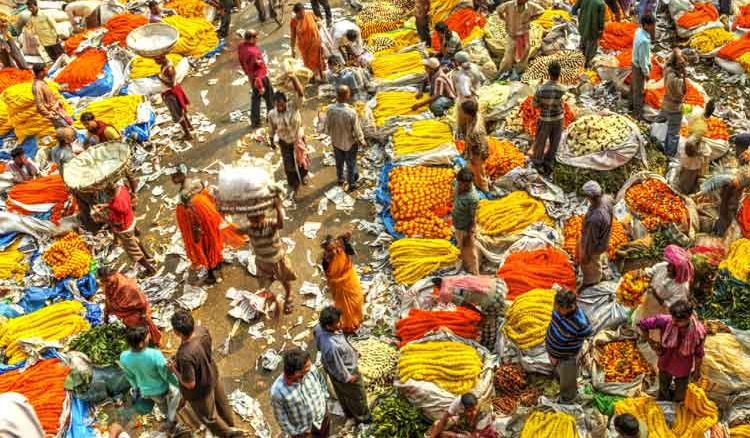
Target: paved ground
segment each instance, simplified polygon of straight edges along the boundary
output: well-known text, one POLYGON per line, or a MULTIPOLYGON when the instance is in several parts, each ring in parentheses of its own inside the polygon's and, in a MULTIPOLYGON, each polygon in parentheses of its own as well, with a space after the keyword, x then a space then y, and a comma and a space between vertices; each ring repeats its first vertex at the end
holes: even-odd
MULTIPOLYGON (((238 140, 251 131, 246 122, 231 123, 228 115, 233 111, 250 109, 249 85, 232 86, 231 82, 241 76, 236 56, 236 50, 240 40, 234 31, 254 27, 261 32, 260 45, 273 59, 288 51, 288 23, 279 29, 275 22, 259 25, 253 5, 249 3, 240 13, 233 16, 232 32, 226 48, 213 65, 209 74, 202 77, 190 77, 183 84, 193 105, 192 109, 203 113, 217 124, 215 132, 202 143, 195 143, 195 147, 181 155, 164 157, 161 164, 168 165, 184 162, 194 168, 202 168, 217 160, 226 163, 236 160, 246 151, 255 156, 262 157, 270 151, 268 144, 253 144, 248 148, 238 147, 238 140), (209 107, 203 105, 200 95, 201 90, 208 90, 209 107), (207 85, 207 79, 218 78, 217 85, 207 85)), ((268 389, 278 374, 256 370, 257 359, 268 347, 280 350, 284 348, 283 333, 288 329, 292 337, 304 330, 316 317, 311 309, 302 306, 298 297, 296 310, 292 315, 284 316, 277 322, 265 321, 266 325, 276 329, 277 342, 271 345, 253 340, 247 333, 248 325, 243 323, 231 342, 228 355, 215 354, 227 392, 239 388, 260 401, 275 436, 279 431, 270 409, 268 389)), ((297 243, 290 257, 300 279, 294 286, 299 287, 304 279, 318 284, 323 279, 306 260, 306 252, 311 249, 314 261, 319 260, 318 238, 312 240, 305 237, 299 230, 305 221, 322 222, 323 226, 317 237, 337 233, 354 217, 372 219, 374 212, 369 204, 358 200, 351 217, 336 211, 332 203, 322 216, 317 215, 318 201, 335 182, 334 167, 324 167, 321 163, 323 145, 314 142, 316 151, 312 156, 314 176, 309 186, 302 188, 296 209, 286 212, 289 217, 284 234, 297 243)), ((229 300, 225 298, 225 291, 230 287, 256 291, 257 281, 242 267, 231 265, 223 268, 224 282, 211 288, 206 303, 194 312, 195 318, 210 329, 216 351, 223 343, 235 320, 228 316, 229 300)), ((307 87, 308 100, 303 116, 308 134, 313 133, 311 125, 319 104, 314 87, 307 87)), ((151 184, 161 184, 170 196, 176 193, 176 188, 164 177, 151 184)), ((177 347, 179 341, 170 334, 165 350, 169 351, 177 347)), ((273 285, 274 292, 282 293, 281 285, 273 285)), ((359 254, 360 263, 364 262, 368 254, 359 254)), ((142 227, 148 233, 148 217, 142 227)), ((146 200, 147 187, 139 198, 146 200)), ((273 160, 277 162, 281 158, 276 151, 273 160)), ((276 178, 283 179, 283 173, 279 171, 276 178)), ((164 238, 154 234, 155 240, 164 238)))

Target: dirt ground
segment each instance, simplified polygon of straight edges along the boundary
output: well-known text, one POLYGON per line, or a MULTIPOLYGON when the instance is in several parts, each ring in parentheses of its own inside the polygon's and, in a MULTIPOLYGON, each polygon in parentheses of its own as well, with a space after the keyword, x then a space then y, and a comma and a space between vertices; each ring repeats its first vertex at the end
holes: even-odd
MULTIPOLYGON (((190 167, 201 169, 217 160, 227 164, 237 159, 246 151, 252 156, 263 157, 271 150, 267 144, 254 144, 249 148, 238 148, 238 140, 252 131, 247 122, 230 123, 229 113, 237 110, 250 111, 250 85, 233 86, 231 82, 241 76, 236 52, 240 39, 236 30, 254 28, 260 31, 259 45, 272 58, 279 58, 288 51, 289 37, 288 23, 280 28, 273 21, 260 25, 253 3, 246 3, 241 11, 232 16, 232 31, 225 48, 207 74, 201 77, 189 77, 183 84, 192 104, 190 110, 202 112, 217 125, 214 133, 185 153, 161 158, 161 166, 168 166, 183 162, 190 167), (205 107, 200 96, 201 90, 208 90, 209 105, 205 107), (208 85, 208 79, 218 78, 216 85, 208 85)), ((215 355, 227 393, 239 388, 258 400, 275 437, 280 433, 270 406, 269 389, 281 369, 271 373, 256 369, 259 357, 268 347, 280 351, 285 348, 284 333, 288 330, 292 337, 307 329, 317 318, 312 309, 302 306, 302 301, 297 294, 295 311, 290 315, 282 316, 278 322, 265 321, 266 327, 275 328, 277 341, 269 346, 263 341, 255 341, 247 333, 248 325, 243 322, 237 334, 232 338, 228 356, 217 352, 229 334, 235 320, 227 315, 230 301, 225 296, 226 290, 232 287, 252 291, 256 290, 257 282, 242 266, 228 265, 223 268, 223 283, 210 287, 207 301, 193 313, 197 321, 208 328, 212 336, 215 355), (297 325, 300 316, 303 322, 297 325)), ((332 202, 322 216, 317 215, 317 206, 324 193, 336 183, 334 167, 324 167, 321 162, 324 146, 313 141, 316 151, 312 155, 312 177, 309 185, 301 189, 296 209, 287 211, 288 220, 282 237, 290 237, 297 245, 289 256, 299 278, 295 285, 297 289, 305 279, 323 287, 323 278, 307 261, 306 254, 310 249, 314 263, 320 257, 319 240, 326 234, 336 234, 354 218, 372 219, 374 211, 370 204, 358 200, 351 216, 336 210, 332 202), (323 226, 315 239, 308 239, 301 233, 301 227, 305 221, 321 222, 323 226)), ((311 86, 306 90, 308 96, 303 116, 309 143, 313 132, 312 124, 319 104, 315 87, 311 86)), ((176 188, 167 177, 162 177, 142 190, 139 199, 146 201, 151 187, 161 184, 172 197, 176 192, 176 188)), ((151 218, 147 217, 141 224, 148 237, 158 240, 165 238, 157 234, 148 236, 151 218)), ((180 343, 171 333, 164 351, 173 351, 180 343)), ((364 263, 368 254, 364 251, 358 255, 357 263, 364 263)), ((283 293, 279 283, 272 286, 275 293, 283 293)), ((311 351, 315 351, 312 336, 307 339, 311 351)), ((276 176, 279 181, 284 179, 283 173, 280 168, 276 176)), ((272 158, 275 163, 281 159, 277 150, 272 158)), ((210 181, 215 175, 202 174, 210 181)))

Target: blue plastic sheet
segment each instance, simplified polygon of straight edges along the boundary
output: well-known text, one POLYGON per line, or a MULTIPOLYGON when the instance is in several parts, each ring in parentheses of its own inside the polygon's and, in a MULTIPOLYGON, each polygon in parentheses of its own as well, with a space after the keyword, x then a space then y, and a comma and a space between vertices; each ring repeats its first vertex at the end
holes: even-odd
POLYGON ((391 194, 388 187, 389 183, 389 175, 392 169, 396 167, 392 162, 388 162, 383 167, 380 174, 377 187, 375 193, 376 201, 383 206, 380 216, 383 221, 386 231, 392 236, 398 239, 403 238, 403 234, 399 233, 395 230, 396 222, 392 217, 390 207, 392 200, 391 194))
POLYGON ((69 428, 66 435, 66 438, 92 438, 95 436, 93 427, 91 425, 92 422, 89 413, 89 403, 74 397, 71 406, 71 419, 69 428))
POLYGON ((147 141, 150 137, 150 131, 155 124, 156 116, 154 112, 150 110, 149 119, 147 122, 139 123, 132 124, 124 128, 122 135, 125 138, 131 138, 139 142, 143 142, 147 141))
POLYGON ((114 82, 112 71, 107 62, 102 71, 104 75, 86 86, 73 92, 64 91, 62 94, 65 98, 78 97, 99 97, 108 93, 112 90, 114 82))
MULTIPOLYGON (((0 363, 0 375, 13 370, 19 369, 25 366, 27 361, 23 359, 23 361, 10 365, 0 363)), ((43 359, 60 358, 60 357, 55 349, 50 349, 43 351, 42 356, 43 359)))
POLYGON ((212 50, 206 53, 203 57, 204 58, 209 58, 215 55, 216 55, 223 50, 225 46, 225 42, 224 39, 221 39, 216 47, 212 50))
POLYGON ((0 303, 0 316, 11 319, 19 316, 23 314, 18 308, 19 307, 13 305, 4 303, 0 303))
POLYGON ((86 308, 86 312, 85 319, 93 326, 100 326, 103 322, 103 312, 101 307, 99 304, 87 303, 83 303, 86 308))
POLYGON ((18 235, 17 231, 4 234, 0 234, 0 251, 4 251, 10 246, 11 246, 16 239, 18 235))
MULTIPOLYGON (((23 149, 27 157, 33 160, 35 159, 38 149, 38 145, 36 137, 30 136, 25 138, 24 142, 20 145, 23 149)), ((4 150, 0 152, 0 160, 5 161, 10 161, 12 158, 10 154, 10 150, 4 150)), ((7 141, 16 138, 14 133, 12 131, 0 139, 0 147, 7 141)))
MULTIPOLYGON (((46 306, 48 301, 54 302, 66 300, 73 300, 74 297, 67 284, 72 280, 70 278, 66 278, 57 282, 54 288, 31 287, 27 289, 24 295, 17 304, 22 307, 26 313, 30 313, 40 309, 46 306)), ((96 292, 97 287, 95 277, 90 273, 75 281, 76 286, 83 297, 88 298, 92 297, 96 292)))

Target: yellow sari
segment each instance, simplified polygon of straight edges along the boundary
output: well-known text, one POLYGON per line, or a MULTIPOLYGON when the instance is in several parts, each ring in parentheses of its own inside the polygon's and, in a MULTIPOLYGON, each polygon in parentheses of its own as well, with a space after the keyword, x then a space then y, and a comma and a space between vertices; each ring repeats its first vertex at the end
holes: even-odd
POLYGON ((332 256, 325 272, 328 284, 335 306, 342 312, 341 323, 341 329, 346 333, 350 333, 356 331, 362 323, 363 317, 363 305, 364 299, 359 278, 357 273, 350 258, 346 253, 342 245, 338 242, 333 244, 331 250, 332 256))

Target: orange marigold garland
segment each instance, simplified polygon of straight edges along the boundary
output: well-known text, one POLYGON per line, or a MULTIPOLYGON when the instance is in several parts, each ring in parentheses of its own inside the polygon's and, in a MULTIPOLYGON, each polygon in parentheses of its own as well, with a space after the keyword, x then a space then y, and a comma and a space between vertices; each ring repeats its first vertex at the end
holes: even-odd
POLYGON ((102 39, 102 44, 106 46, 111 44, 116 43, 123 47, 126 47, 126 39, 129 33, 133 30, 148 23, 148 19, 144 16, 127 13, 123 13, 115 16, 108 21, 105 26, 108 30, 102 39))
POLYGON ((102 71, 107 61, 107 55, 105 51, 96 49, 88 49, 78 56, 69 64, 63 68, 58 75, 54 78, 57 83, 69 85, 67 91, 74 92, 88 85, 97 80, 98 76, 102 71))
POLYGON ((650 364, 643 358, 634 340, 623 340, 606 343, 603 348, 599 356, 599 361, 604 371, 606 382, 628 383, 631 382, 639 376, 650 374, 652 371, 650 364))
POLYGON ((500 139, 493 137, 488 137, 489 157, 485 160, 484 167, 486 172, 489 177, 493 179, 503 176, 516 167, 523 167, 525 163, 525 155, 516 148, 514 144, 509 141, 500 139))
MULTIPOLYGON (((728 141, 729 137, 728 127, 724 121, 712 116, 706 122, 706 130, 704 137, 716 140, 723 140, 728 141)), ((686 137, 690 135, 688 126, 682 126, 680 132, 680 136, 686 137)))
POLYGON ((605 24, 604 32, 600 41, 600 46, 604 49, 614 51, 625 50, 632 47, 635 34, 638 27, 637 23, 627 22, 611 22, 605 24))
POLYGON ((652 178, 632 185, 625 194, 625 200, 629 208, 638 214, 644 226, 650 231, 654 231, 662 225, 668 223, 680 224, 686 221, 688 217, 688 211, 682 199, 672 191, 667 184, 657 179, 652 178))
POLYGON ((389 175, 389 189, 392 195, 391 208, 391 214, 397 222, 396 231, 411 237, 440 238, 449 239, 451 234, 450 224, 442 218, 451 212, 453 193, 453 185, 454 174, 453 169, 421 166, 402 166, 392 169, 389 175))

